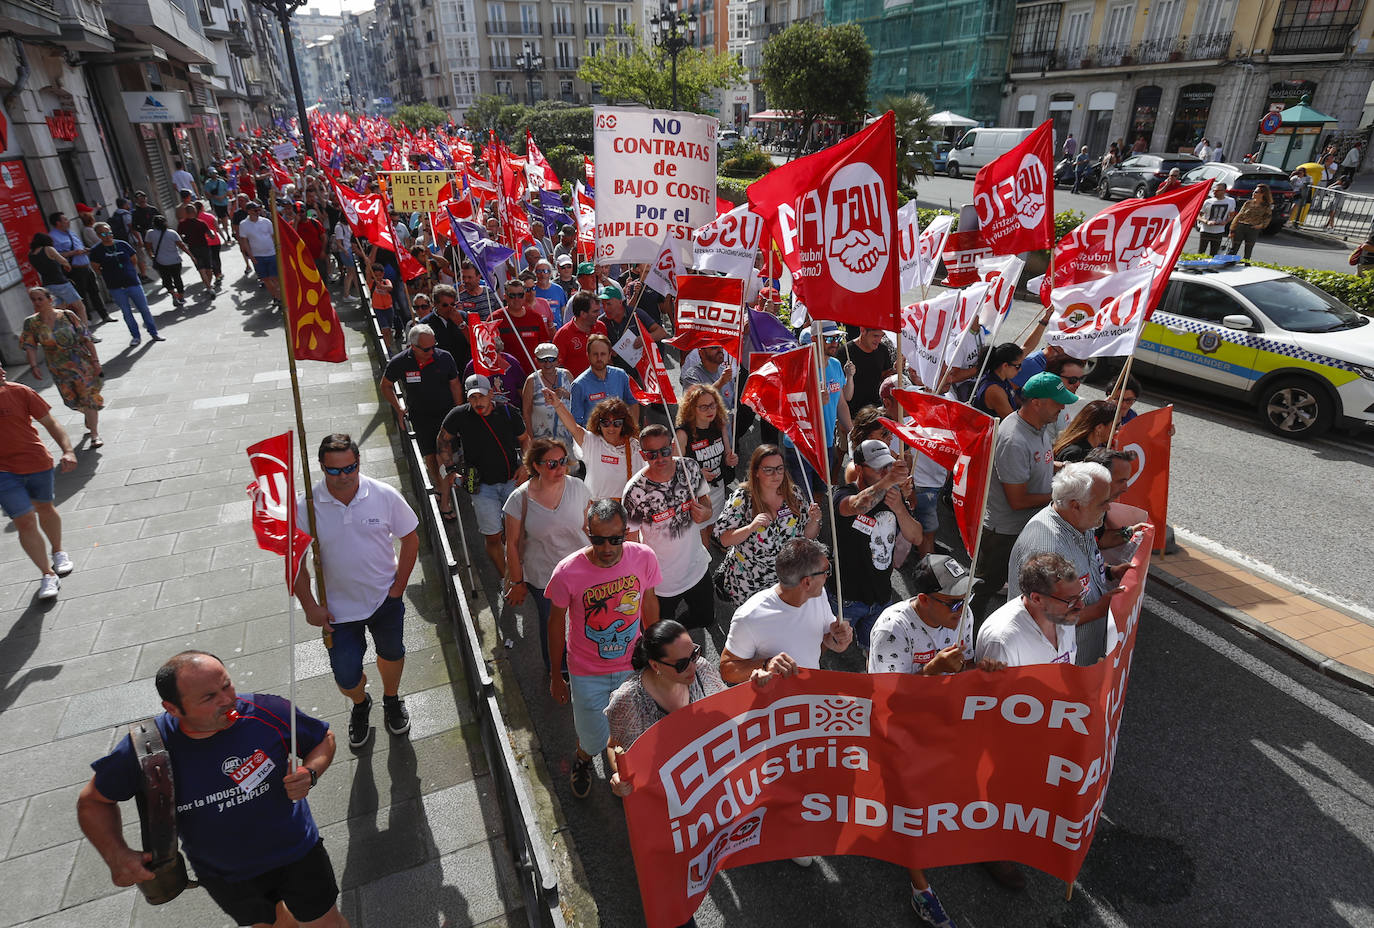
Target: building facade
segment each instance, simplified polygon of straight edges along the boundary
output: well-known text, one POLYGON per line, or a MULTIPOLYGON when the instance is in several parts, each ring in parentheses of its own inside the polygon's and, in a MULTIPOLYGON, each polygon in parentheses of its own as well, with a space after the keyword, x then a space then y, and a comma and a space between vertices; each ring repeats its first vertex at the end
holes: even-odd
MULTIPOLYGON (((1201 138, 1221 143, 1231 159, 1256 151, 1265 140, 1258 128, 1265 114, 1309 99, 1310 105, 1338 121, 1311 132, 1339 140, 1357 133, 1374 75, 1374 54, 1369 37, 1374 31, 1374 8, 1364 0, 1284 0, 1265 4, 1225 0, 1069 0, 1018 3, 1009 69, 999 120, 1004 125, 1031 126, 1052 118, 1060 145, 1070 133, 1095 156, 1119 138, 1127 148, 1142 138, 1149 151, 1191 151, 1201 138)), ((1272 147, 1263 160, 1287 168, 1307 159, 1273 152, 1272 147)))
POLYGON ((769 108, 762 84, 762 50, 765 43, 792 23, 804 21, 823 23, 827 21, 826 0, 745 0, 749 36, 741 45, 742 62, 748 73, 748 81, 752 97, 753 112, 761 112, 769 108))

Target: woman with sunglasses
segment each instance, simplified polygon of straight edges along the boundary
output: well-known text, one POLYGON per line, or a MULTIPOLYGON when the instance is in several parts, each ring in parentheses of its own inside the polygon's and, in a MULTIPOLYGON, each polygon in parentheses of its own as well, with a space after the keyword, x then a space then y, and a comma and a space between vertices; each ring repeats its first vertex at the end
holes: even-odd
MULTIPOLYGON (((1082 362, 1061 352, 1046 363, 1045 370, 1058 376, 1071 393, 1077 394, 1085 379, 1085 370, 1082 362)), ((1081 410, 1081 406, 1073 405, 1064 407, 1057 419, 1046 427, 1052 442, 1056 441, 1061 434, 1072 422, 1075 413, 1081 410)))
POLYGON ((703 478, 707 481, 713 517, 701 527, 703 545, 708 544, 712 533, 712 526, 721 513, 725 502, 725 468, 738 465, 738 457, 729 445, 723 424, 725 419, 723 397, 712 384, 698 383, 688 388, 679 405, 677 415, 677 440, 680 447, 701 466, 703 478))
POLYGON ((532 441, 524 456, 530 479, 511 493, 503 507, 507 556, 507 602, 517 607, 524 602, 527 589, 533 597, 538 617, 540 647, 546 671, 550 668, 547 633, 551 604, 545 592, 554 568, 561 560, 584 547, 583 515, 592 497, 583 481, 568 475, 568 467, 571 462, 567 444, 559 438, 541 437, 532 441))
POLYGON ((714 529, 715 537, 727 550, 715 576, 714 585, 719 598, 736 606, 777 582, 776 558, 785 543, 796 537, 816 538, 820 529, 821 508, 816 502, 806 502, 804 493, 794 485, 787 471, 781 449, 777 445, 763 444, 756 448, 749 463, 746 482, 737 487, 725 505, 714 529))
POLYGON ((618 398, 603 399, 591 410, 585 429, 578 423, 560 395, 554 390, 545 387, 542 391, 545 401, 553 407, 560 421, 580 448, 586 471, 583 478, 594 498, 622 499, 626 484, 644 462, 637 438, 638 428, 624 401, 618 398))
MULTIPOLYGON (((974 408, 1003 420, 1020 407, 1020 394, 1012 380, 1020 369, 1024 354, 1022 346, 1008 341, 986 350, 986 364, 981 381, 977 386, 972 401, 974 408)), ((984 359, 980 356, 978 366, 982 368, 984 359)))
POLYGON ((1116 404, 1108 400, 1095 400, 1085 405, 1059 437, 1052 449, 1055 463, 1083 461, 1091 450, 1106 445, 1116 413, 1116 404))

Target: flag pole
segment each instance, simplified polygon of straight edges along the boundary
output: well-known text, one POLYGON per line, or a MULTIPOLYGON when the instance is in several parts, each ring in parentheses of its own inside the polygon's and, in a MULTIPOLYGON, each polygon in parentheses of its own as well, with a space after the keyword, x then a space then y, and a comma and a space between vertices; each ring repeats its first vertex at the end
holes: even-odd
MULTIPOLYGON (((823 480, 831 521, 831 554, 835 580, 838 617, 843 619, 844 600, 842 594, 842 583, 839 562, 840 555, 837 540, 837 525, 833 494, 830 490, 831 482, 829 444, 821 441, 822 462, 824 466, 823 480)), ((828 393, 828 388, 825 376, 827 361, 822 340, 821 323, 813 317, 811 324, 814 355, 817 367, 818 395, 821 401, 821 437, 824 438, 824 417, 823 409, 828 393)), ((797 450, 800 458, 800 449, 798 445, 797 450)), ((803 466, 803 475, 807 469, 803 466)), ((806 463, 802 457, 802 464, 806 463)), ((840 402, 844 401, 841 395, 840 402)))
POLYGON ((737 419, 740 394, 742 386, 738 377, 744 367, 743 361, 745 330, 748 318, 749 308, 743 286, 742 292, 741 314, 737 352, 738 357, 730 358, 726 352, 727 359, 734 360, 736 369, 731 369, 732 379, 732 401, 731 408, 726 424, 730 432, 731 452, 737 455, 738 451, 738 438, 737 419))
MULTIPOLYGON (((936 396, 942 394, 945 386, 946 379, 953 370, 947 359, 948 349, 948 344, 952 331, 946 333, 946 338, 942 341, 941 356, 941 365, 935 391, 936 396)), ((971 333, 978 324, 978 317, 982 307, 988 296, 989 289, 985 289, 977 306, 972 313, 968 326, 960 335, 971 333)))
MULTIPOLYGON (((994 468, 990 459, 995 449, 995 436, 993 442, 987 442, 987 454, 988 458, 979 517, 976 523, 977 529, 974 544, 974 550, 971 554, 969 573, 971 577, 976 578, 982 552, 982 546, 981 541, 983 520, 985 516, 992 475, 994 468)), ((972 615, 971 605, 972 593, 972 585, 970 585, 969 594, 964 600, 963 610, 970 615, 972 622, 977 622, 977 617, 972 615)), ((994 595, 998 592, 993 590, 994 595)))

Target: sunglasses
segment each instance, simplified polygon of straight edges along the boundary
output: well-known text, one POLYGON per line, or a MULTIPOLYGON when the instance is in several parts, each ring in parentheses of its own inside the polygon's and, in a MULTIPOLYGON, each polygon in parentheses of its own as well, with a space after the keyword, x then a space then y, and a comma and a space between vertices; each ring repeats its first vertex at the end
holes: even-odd
POLYGON ((828 566, 825 570, 813 572, 805 575, 807 578, 820 576, 827 577, 832 573, 832 568, 828 566))
POLYGON ((1085 377, 1079 376, 1062 376, 1061 378, 1065 384, 1071 385, 1083 383, 1085 377))
POLYGON ((1012 366, 1015 369, 1019 370, 1022 366, 1022 362, 1018 361, 1019 362, 1010 363, 1010 361, 1008 366, 1012 366))
POLYGON ((642 455, 646 461, 651 461, 660 458, 671 458, 673 454, 673 450, 671 445, 662 448, 650 450, 641 448, 642 455))
POLYGON ((524 298, 524 291, 507 291, 508 298, 524 298))
POLYGON ((683 672, 700 658, 702 653, 702 647, 699 645, 694 645, 693 651, 689 656, 676 661, 668 661, 661 658, 655 658, 658 662, 670 668, 675 672, 679 673, 683 672))
POLYGON ((602 535, 588 534, 588 538, 592 546, 600 546, 606 544, 614 546, 621 546, 624 542, 625 534, 611 535, 602 535))
POLYGON ((437 347, 433 345, 429 346, 422 346, 417 344, 413 346, 415 350, 422 352, 428 353, 434 351, 435 347, 437 347))
POLYGON ((557 356, 554 357, 541 357, 537 358, 537 361, 542 364, 547 363, 557 363, 557 356))
POLYGON ((555 459, 545 458, 539 464, 549 470, 553 470, 562 467, 566 466, 568 458, 566 456, 555 459))
POLYGON ((334 476, 351 474, 357 470, 359 466, 358 461, 343 467, 323 467, 325 473, 334 476))
POLYGON ((452 300, 440 300, 438 303, 439 306, 444 307, 452 307, 456 305, 456 301, 452 300))
POLYGON ((929 595, 932 600, 948 608, 951 613, 957 613, 964 607, 964 600, 961 598, 953 602, 939 598, 933 595, 929 595))
POLYGON ((625 423, 625 419, 623 417, 619 418, 603 418, 600 424, 604 427, 612 427, 619 428, 623 427, 625 423))
POLYGON ((833 335, 831 336, 825 336, 824 341, 828 344, 842 344, 845 340, 844 335, 833 335))
POLYGON ((758 473, 765 475, 772 476, 783 474, 786 469, 786 465, 761 465, 758 469, 758 473))

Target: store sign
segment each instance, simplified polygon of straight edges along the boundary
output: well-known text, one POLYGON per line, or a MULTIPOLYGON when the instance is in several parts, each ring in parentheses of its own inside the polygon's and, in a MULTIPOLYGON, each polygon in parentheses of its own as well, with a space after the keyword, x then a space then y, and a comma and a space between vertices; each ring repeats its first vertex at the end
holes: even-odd
POLYGON ((53 140, 73 142, 77 136, 77 125, 74 112, 67 110, 57 110, 45 118, 53 140))
POLYGON ((121 94, 130 122, 155 124, 184 123, 189 121, 186 93, 178 91, 141 91, 139 92, 125 92, 121 94))

